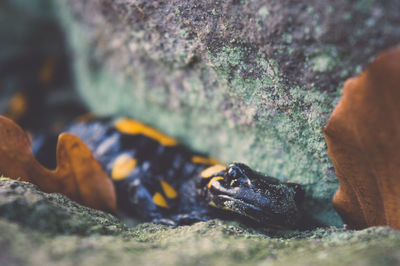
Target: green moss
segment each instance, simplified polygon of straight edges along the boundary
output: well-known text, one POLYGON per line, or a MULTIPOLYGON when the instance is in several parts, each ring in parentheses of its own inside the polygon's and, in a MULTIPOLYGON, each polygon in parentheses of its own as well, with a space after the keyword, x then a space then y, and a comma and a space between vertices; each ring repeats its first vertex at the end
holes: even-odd
POLYGON ((313 71, 322 72, 326 71, 331 69, 332 65, 332 58, 326 55, 321 55, 313 58, 312 60, 313 68, 312 66, 313 71))

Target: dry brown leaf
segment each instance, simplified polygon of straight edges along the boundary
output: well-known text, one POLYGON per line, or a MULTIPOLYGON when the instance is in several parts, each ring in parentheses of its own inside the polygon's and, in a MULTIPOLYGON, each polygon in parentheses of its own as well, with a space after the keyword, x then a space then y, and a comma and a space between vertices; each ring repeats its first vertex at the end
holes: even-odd
POLYGON ((339 180, 340 186, 333 200, 333 206, 350 228, 359 229, 376 225, 388 225, 400 230, 400 91, 400 47, 387 51, 374 60, 359 77, 348 79, 344 86, 342 99, 336 107, 324 129, 329 155, 334 165, 339 180))
POLYGON ((0 175, 33 183, 45 192, 52 193, 54 192, 63 194, 75 201, 89 207, 113 213, 116 213, 116 197, 113 184, 99 163, 93 156, 91 152, 85 144, 77 137, 71 134, 64 133, 59 136, 56 155, 58 167, 54 170, 50 170, 42 166, 34 157, 29 139, 24 131, 10 119, 0 116, 0 175))

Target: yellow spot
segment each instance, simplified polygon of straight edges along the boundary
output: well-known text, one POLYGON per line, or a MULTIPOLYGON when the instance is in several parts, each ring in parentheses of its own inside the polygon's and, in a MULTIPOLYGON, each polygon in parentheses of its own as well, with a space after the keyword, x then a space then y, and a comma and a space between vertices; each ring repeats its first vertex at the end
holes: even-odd
POLYGON ((114 164, 113 167, 111 175, 112 179, 116 180, 120 180, 126 178, 132 171, 135 167, 137 163, 137 161, 133 158, 127 154, 122 154, 116 159, 114 164))
POLYGON ((167 202, 163 196, 158 192, 157 192, 153 195, 153 199, 152 197, 154 204, 156 204, 158 206, 165 208, 169 208, 169 206, 167 202))
POLYGON ((221 162, 215 158, 211 157, 203 157, 195 155, 195 156, 192 157, 192 162, 198 164, 207 164, 212 165, 217 164, 221 164, 221 162))
POLYGON ((212 176, 213 175, 225 170, 226 168, 226 166, 224 165, 218 164, 207 168, 200 173, 200 176, 204 178, 208 178, 212 176))
POLYGON ((221 176, 216 176, 218 177, 214 177, 209 181, 208 185, 208 189, 210 189, 212 185, 212 183, 219 180, 223 180, 224 178, 221 176))
POLYGON ((222 209, 228 211, 235 212, 237 212, 232 209, 226 206, 225 206, 223 207, 222 208, 222 209))
POLYGON ((217 208, 219 207, 215 204, 216 203, 212 201, 208 203, 210 204, 209 205, 213 207, 217 208))
POLYGON ((54 57, 48 57, 42 66, 39 72, 38 77, 39 82, 43 84, 48 84, 52 79, 54 74, 56 63, 56 58, 54 57))
POLYGON ((165 194, 168 198, 173 199, 177 197, 178 195, 177 191, 170 185, 166 182, 162 180, 163 181, 160 181, 162 188, 165 194))
POLYGON ((220 207, 216 205, 214 201, 211 201, 210 203, 209 201, 209 205, 216 208, 222 209, 228 211, 235 212, 235 211, 226 206, 220 207))
POLYGON ((17 92, 11 99, 9 105, 9 109, 7 113, 7 117, 8 116, 13 120, 17 120, 21 118, 26 113, 28 106, 26 96, 23 92, 17 92))
POLYGON ((155 129, 145 125, 144 124, 137 121, 130 119, 124 118, 116 121, 115 125, 116 129, 123 133, 128 134, 134 135, 141 134, 153 139, 159 142, 161 145, 166 146, 173 146, 177 145, 178 141, 160 132, 155 129))

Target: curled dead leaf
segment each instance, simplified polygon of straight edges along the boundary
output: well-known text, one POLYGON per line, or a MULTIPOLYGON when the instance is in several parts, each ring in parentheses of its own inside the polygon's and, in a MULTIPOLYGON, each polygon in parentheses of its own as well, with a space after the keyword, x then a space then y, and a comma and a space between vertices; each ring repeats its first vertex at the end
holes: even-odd
POLYGON ((333 200, 333 206, 350 228, 360 229, 376 225, 387 225, 400 229, 400 82, 400 47, 387 51, 375 59, 360 76, 348 80, 344 85, 342 99, 336 107, 324 129, 325 137, 328 147, 328 153, 334 165, 340 186, 333 200))
POLYGON ((10 119, 0 116, 0 174, 14 179, 18 179, 36 184, 39 188, 45 192, 53 193, 54 192, 63 194, 75 201, 89 207, 113 213, 116 213, 116 197, 113 184, 99 163, 93 156, 91 152, 85 144, 77 137, 68 133, 64 133, 59 136, 56 155, 58 167, 54 170, 50 170, 42 166, 35 158, 31 149, 31 144, 28 137, 24 131, 10 119))

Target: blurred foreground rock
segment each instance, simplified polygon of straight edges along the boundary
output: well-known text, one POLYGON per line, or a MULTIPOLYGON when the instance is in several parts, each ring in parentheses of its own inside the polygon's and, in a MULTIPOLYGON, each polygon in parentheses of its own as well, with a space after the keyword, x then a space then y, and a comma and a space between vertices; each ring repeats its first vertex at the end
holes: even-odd
POLYGON ((308 265, 312 264, 335 265, 366 265, 399 265, 400 256, 397 251, 400 244, 400 233, 388 227, 376 227, 361 231, 347 231, 343 229, 328 228, 305 232, 289 231, 278 231, 270 229, 258 230, 248 228, 235 222, 213 220, 176 228, 146 223, 129 228, 110 215, 83 207, 58 194, 46 194, 37 190, 36 186, 28 183, 11 180, 1 179, 0 184, 0 265, 132 265, 191 265, 195 264, 206 265, 308 265))

